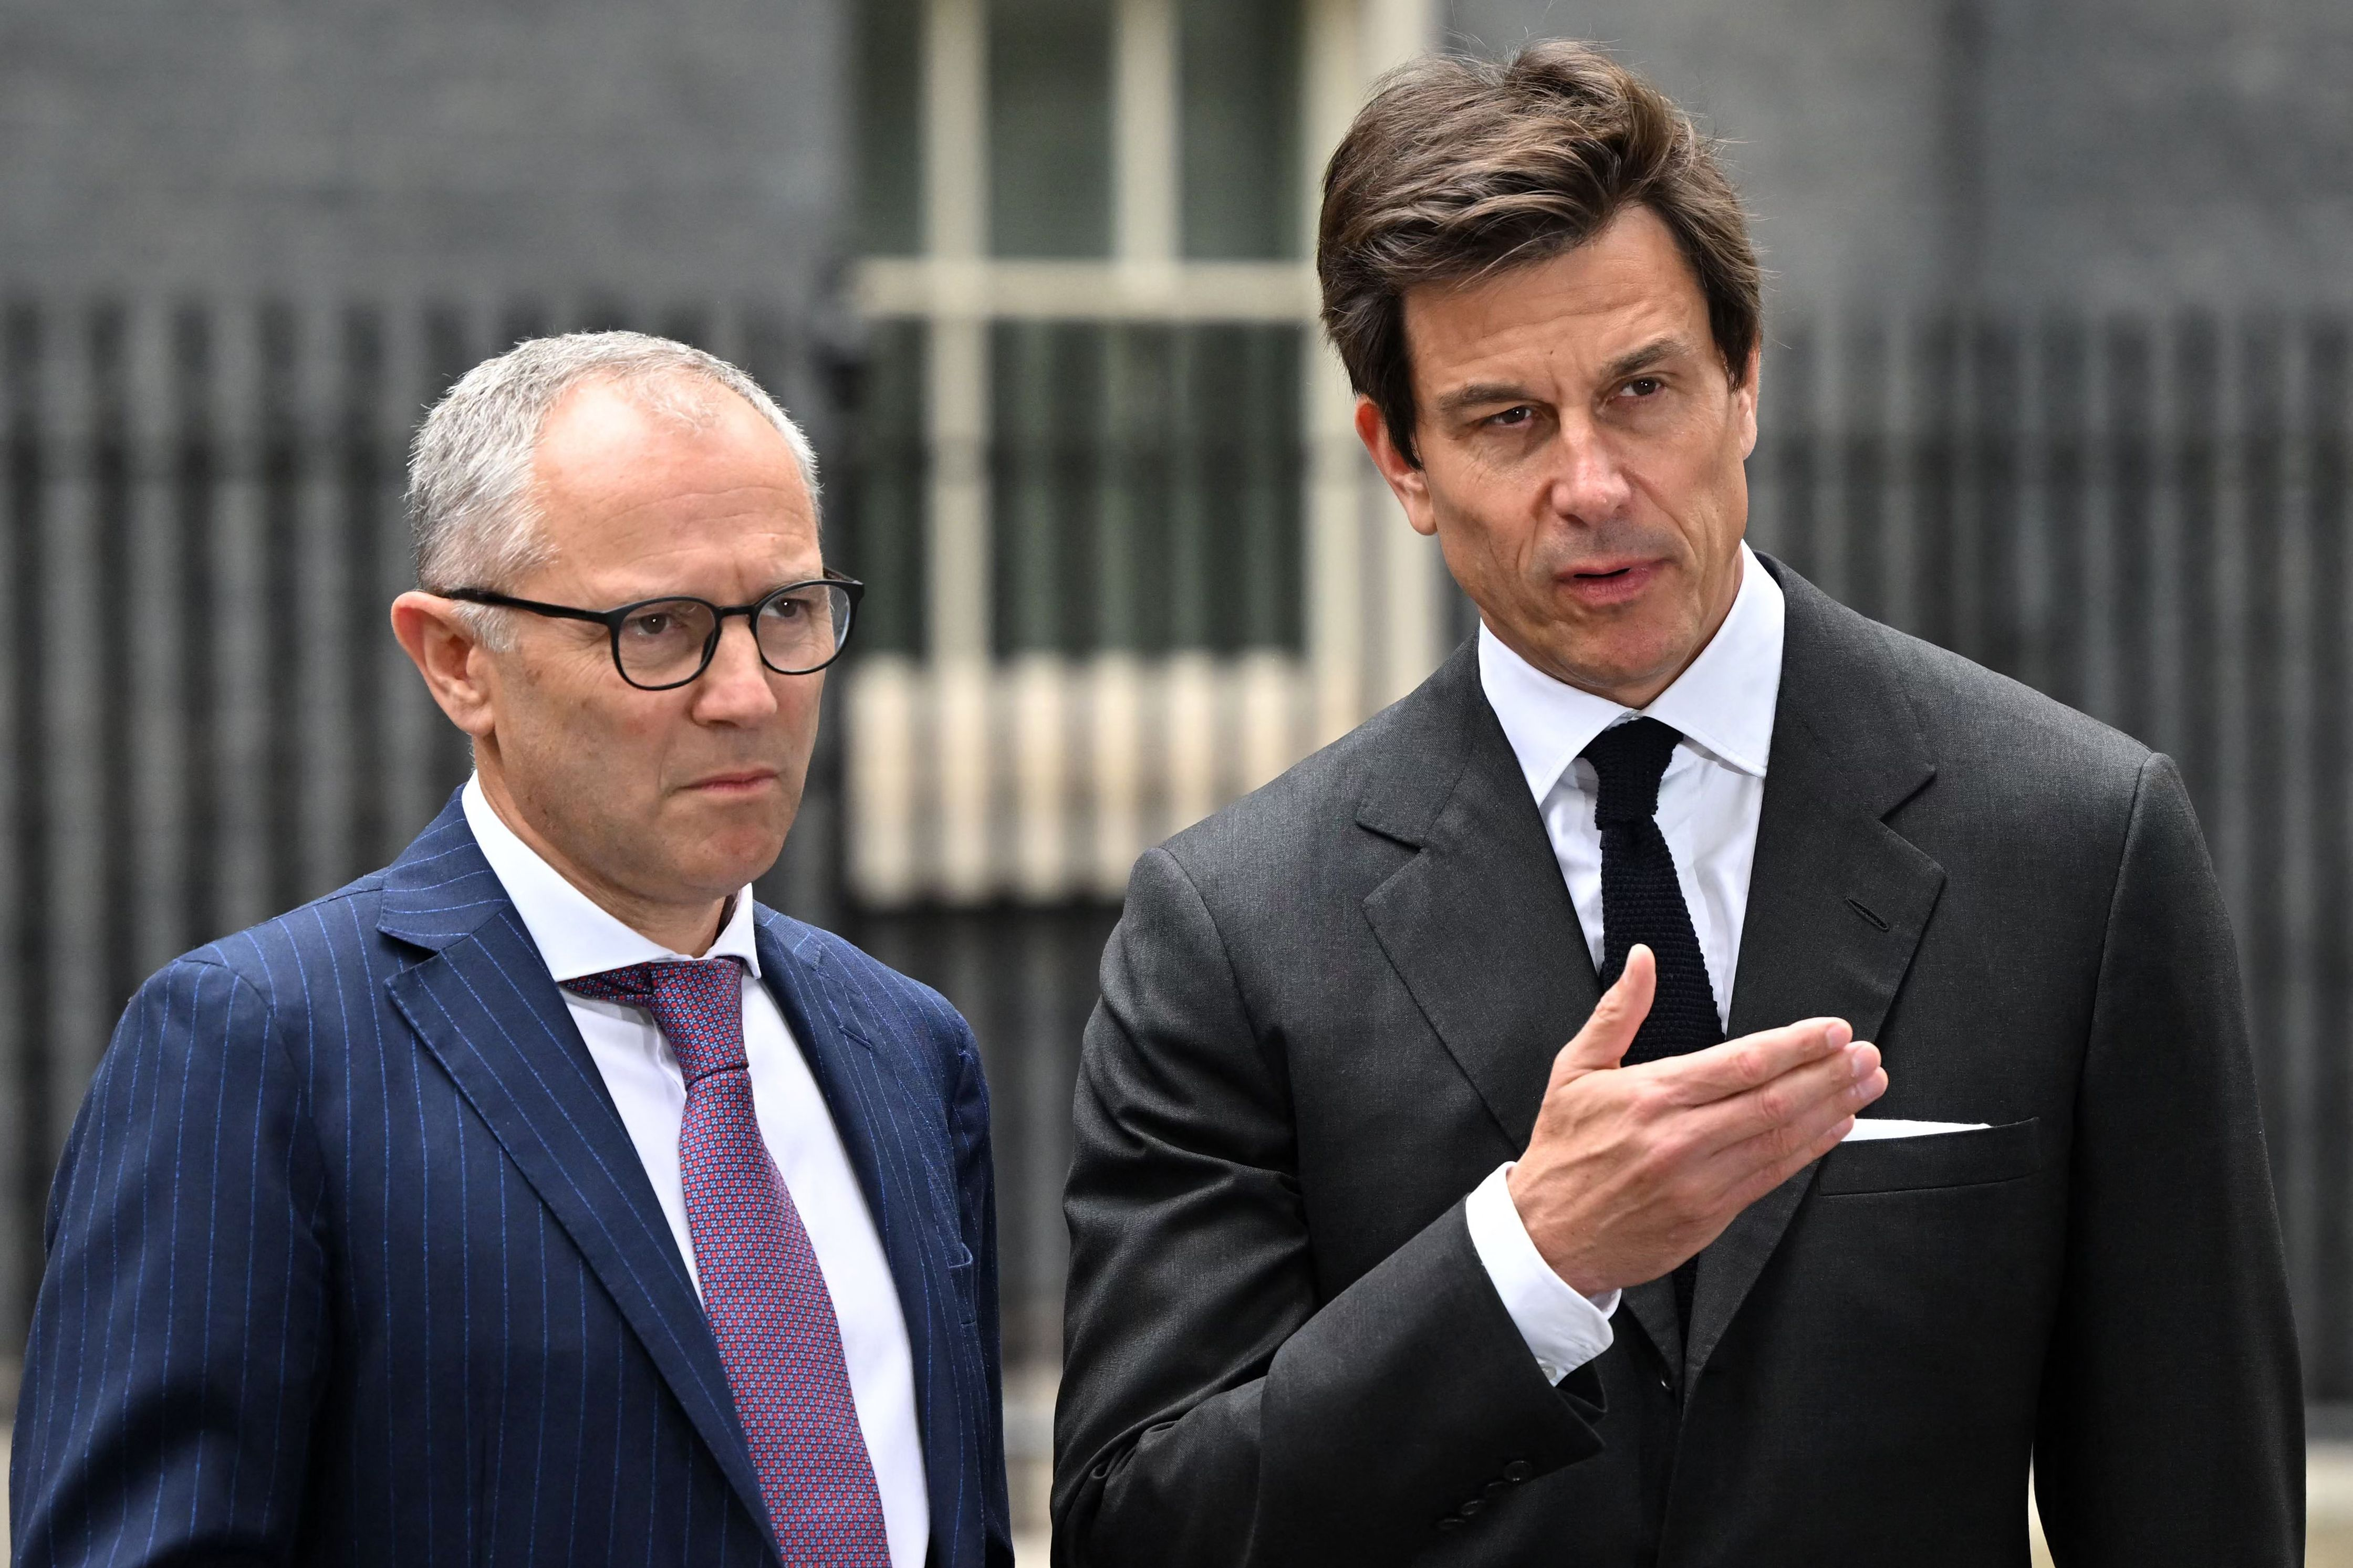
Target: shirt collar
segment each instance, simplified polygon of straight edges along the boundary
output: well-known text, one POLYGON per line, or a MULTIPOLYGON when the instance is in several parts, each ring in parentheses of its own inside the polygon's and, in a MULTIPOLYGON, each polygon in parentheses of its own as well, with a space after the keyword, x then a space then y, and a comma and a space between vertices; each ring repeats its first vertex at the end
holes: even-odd
MULTIPOLYGON (((641 934, 595 902, 535 852, 503 820, 487 800, 477 774, 461 791, 461 805, 470 828, 557 983, 644 963, 692 961, 641 934)), ((748 886, 733 896, 727 919, 704 958, 735 957, 758 975, 753 896, 748 886)))
MULTIPOLYGON (((1698 750, 1733 770, 1759 778, 1767 773, 1784 644, 1786 601, 1783 592, 1745 543, 1740 546, 1743 575, 1734 604, 1714 637, 1673 683, 1642 712, 1672 726, 1698 750)), ((1585 748, 1605 730, 1637 711, 1538 672, 1482 623, 1477 638, 1482 685, 1535 798, 1542 802, 1585 748)))

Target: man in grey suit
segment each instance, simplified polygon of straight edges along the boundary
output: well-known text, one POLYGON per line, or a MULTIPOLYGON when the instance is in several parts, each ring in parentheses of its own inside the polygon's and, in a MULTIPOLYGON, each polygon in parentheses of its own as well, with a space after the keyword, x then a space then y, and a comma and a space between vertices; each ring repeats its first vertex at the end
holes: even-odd
POLYGON ((1854 615, 1743 542, 1758 385, 1758 274, 1741 209, 1709 146, 1663 97, 1588 48, 1553 43, 1499 66, 1430 60, 1393 79, 1361 115, 1328 170, 1318 256, 1326 324, 1359 392, 1357 428, 1416 529, 1436 538, 1482 627, 1422 689, 1277 782, 1140 861, 1085 1042, 1066 1210, 1073 1241, 1054 1509, 1056 1558, 1071 1568, 1395 1563, 2023 1565, 2029 1467, 2061 1564, 2288 1565, 2302 1557, 2298 1368, 2228 925, 2190 805, 2170 762, 2010 682, 1854 615))

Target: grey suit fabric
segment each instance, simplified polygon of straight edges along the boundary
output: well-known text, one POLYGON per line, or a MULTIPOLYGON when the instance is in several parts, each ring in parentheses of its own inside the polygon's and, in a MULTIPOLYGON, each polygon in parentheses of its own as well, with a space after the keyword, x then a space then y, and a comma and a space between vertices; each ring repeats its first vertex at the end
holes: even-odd
POLYGON ((2061 1563, 2283 1567, 2302 1561, 2302 1412, 2297 1359, 2230 931, 2191 806, 2169 761, 2006 679, 1856 616, 1770 561, 1788 599, 1786 658, 1732 1015, 1732 1034, 1832 1014, 1882 1046, 1892 1087, 1873 1115, 1991 1123, 1933 1140, 1845 1144, 1743 1213, 1700 1259, 1688 1334, 1663 1279, 1627 1291, 1609 1353, 1550 1387, 1476 1261, 1461 1215, 1464 1195, 1529 1139, 1552 1058, 1596 1003, 1595 973, 1538 814, 1463 649, 1418 691, 1269 786, 1144 858, 1106 955, 1076 1095, 1066 1363, 1056 1429, 1055 1560, 1070 1568, 1407 1563, 2023 1566, 2029 1460, 2061 1563))

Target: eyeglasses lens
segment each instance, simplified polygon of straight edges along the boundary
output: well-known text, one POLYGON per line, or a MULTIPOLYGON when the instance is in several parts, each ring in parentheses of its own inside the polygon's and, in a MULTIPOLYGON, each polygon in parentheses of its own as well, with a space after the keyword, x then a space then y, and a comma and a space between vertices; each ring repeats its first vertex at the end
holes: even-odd
POLYGON ((650 603, 636 610, 623 624, 615 643, 623 676, 636 684, 657 687, 688 679, 699 670, 711 638, 714 620, 711 607, 694 599, 682 599, 650 603))
POLYGON ((800 673, 821 668, 837 655, 849 630, 850 604, 847 591, 828 583, 800 585, 765 601, 756 618, 756 633, 764 660, 782 673, 800 673))

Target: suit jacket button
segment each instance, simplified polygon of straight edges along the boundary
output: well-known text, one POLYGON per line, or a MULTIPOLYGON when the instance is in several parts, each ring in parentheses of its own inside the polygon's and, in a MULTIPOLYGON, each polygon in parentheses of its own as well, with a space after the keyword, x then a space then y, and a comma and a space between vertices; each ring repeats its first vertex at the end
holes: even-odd
POLYGON ((1440 1531, 1449 1531, 1456 1529, 1465 1522, 1461 1518, 1450 1515, 1437 1521, 1435 1528, 1440 1531))
POLYGON ((1503 1472, 1504 1479, 1513 1483, 1524 1482, 1532 1474, 1532 1468, 1526 1460, 1514 1460, 1507 1464, 1503 1472))
POLYGON ((1459 1512, 1464 1519, 1473 1516, 1482 1510, 1485 1505, 1482 1500, 1473 1498, 1460 1504, 1459 1512))

